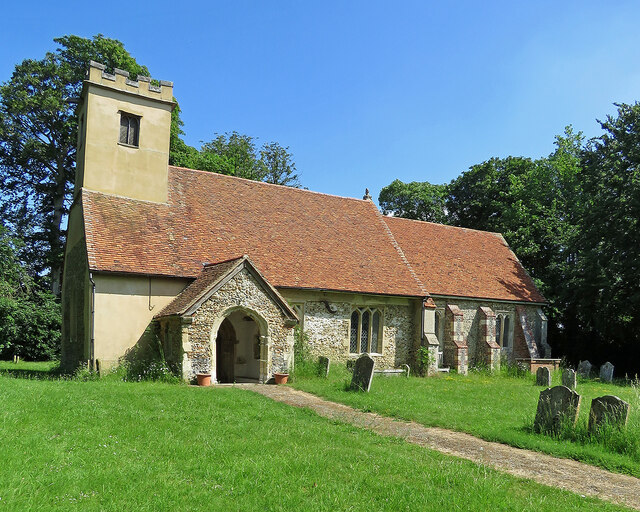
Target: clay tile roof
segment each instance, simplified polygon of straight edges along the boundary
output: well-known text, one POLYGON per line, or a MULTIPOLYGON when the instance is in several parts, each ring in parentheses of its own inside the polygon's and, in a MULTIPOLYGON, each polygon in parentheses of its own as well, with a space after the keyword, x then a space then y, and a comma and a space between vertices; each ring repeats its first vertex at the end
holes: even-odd
POLYGON ((214 265, 205 266, 199 276, 154 317, 156 318, 173 315, 181 315, 209 289, 224 277, 237 265, 245 259, 241 257, 214 265))
POLYGON ((340 197, 205 172, 169 167, 169 204, 159 204, 83 190, 82 196, 89 261, 91 270, 169 276, 196 277, 201 273, 203 264, 226 261, 246 253, 272 286, 424 297, 426 292, 403 258, 375 205, 371 201, 340 197))
POLYGON ((174 315, 189 315, 194 313, 206 299, 220 287, 224 285, 227 279, 232 278, 238 271, 245 269, 249 272, 263 289, 280 308, 287 317, 294 322, 298 322, 299 318, 291 307, 272 285, 267 282, 262 275, 255 267, 248 256, 244 256, 220 263, 205 265, 199 276, 167 305, 164 309, 154 316, 156 318, 174 315))
POLYGON ((533 302, 544 303, 545 299, 539 292, 532 280, 500 234, 480 231, 432 223, 392 217, 383 217, 404 253, 409 263, 430 294, 439 295, 533 302))

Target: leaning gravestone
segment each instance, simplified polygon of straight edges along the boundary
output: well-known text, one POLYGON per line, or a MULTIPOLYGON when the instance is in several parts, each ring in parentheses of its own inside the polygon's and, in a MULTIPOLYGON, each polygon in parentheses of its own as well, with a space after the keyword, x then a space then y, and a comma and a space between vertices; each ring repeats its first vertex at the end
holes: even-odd
POLYGON ((600 368, 600 379, 603 381, 608 382, 612 382, 613 378, 614 369, 614 365, 609 362, 604 363, 600 368))
POLYGON ((540 393, 534 425, 535 432, 557 432, 564 421, 568 422, 572 425, 575 425, 578 415, 581 398, 579 394, 565 386, 558 386, 544 390, 540 393))
POLYGON ((318 376, 326 378, 327 377, 328 377, 329 372, 330 362, 329 358, 324 356, 320 356, 318 360, 318 376))
POLYGON ((562 385, 567 387, 570 389, 575 390, 576 386, 576 372, 572 369, 565 369, 562 373, 562 385))
POLYGON ((626 426, 629 412, 629 404, 616 396, 606 395, 592 400, 589 418, 589 430, 594 431, 600 426, 606 424, 619 428, 626 426))
POLYGON ((591 375, 592 364, 587 360, 580 362, 577 369, 577 373, 582 377, 587 378, 591 375))
POLYGON ((549 369, 545 367, 539 367, 536 373, 536 385, 550 387, 551 385, 551 374, 549 369))
POLYGON ((374 370, 374 360, 365 353, 356 360, 353 372, 353 375, 350 388, 353 390, 358 390, 368 392, 370 388, 374 370))

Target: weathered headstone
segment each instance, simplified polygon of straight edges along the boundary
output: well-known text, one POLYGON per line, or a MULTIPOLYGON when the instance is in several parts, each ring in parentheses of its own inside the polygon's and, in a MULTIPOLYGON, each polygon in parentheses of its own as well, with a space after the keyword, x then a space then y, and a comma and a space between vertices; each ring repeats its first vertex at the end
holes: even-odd
POLYGON ((578 416, 581 396, 574 391, 565 386, 558 386, 544 390, 540 393, 534 425, 535 432, 557 432, 564 421, 568 422, 572 425, 575 425, 578 416))
POLYGON ((577 382, 576 381, 576 372, 572 369, 565 369, 562 373, 562 385, 567 387, 570 389, 575 390, 577 382))
POLYGON ((591 375, 592 364, 587 360, 580 362, 577 369, 577 373, 582 377, 587 378, 591 375))
POLYGON ((629 412, 629 404, 616 396, 606 395, 592 400, 589 418, 589 430, 594 431, 600 426, 606 424, 620 428, 626 426, 629 412))
POLYGON ((609 362, 604 363, 600 368, 600 379, 603 381, 608 382, 612 382, 613 378, 614 369, 614 365, 609 362))
POLYGON ((352 390, 358 390, 368 392, 370 389, 371 383, 373 376, 375 361, 365 353, 356 360, 354 367, 352 380, 350 386, 352 390))
POLYGON ((551 385, 551 374, 549 369, 545 367, 539 367, 536 373, 536 385, 548 387, 552 386, 551 385))
POLYGON ((326 378, 329 374, 330 362, 329 358, 324 356, 320 356, 318 360, 318 376, 326 378))

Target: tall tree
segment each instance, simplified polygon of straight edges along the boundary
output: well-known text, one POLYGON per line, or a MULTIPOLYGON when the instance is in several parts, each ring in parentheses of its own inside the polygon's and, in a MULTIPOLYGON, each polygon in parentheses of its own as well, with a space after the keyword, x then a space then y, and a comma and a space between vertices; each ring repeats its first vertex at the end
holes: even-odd
POLYGON ((294 187, 300 187, 299 177, 292 154, 278 143, 274 142, 263 144, 258 153, 254 137, 234 132, 219 134, 212 140, 202 144, 200 151, 185 144, 181 139, 177 139, 171 160, 172 165, 218 173, 294 187))
POLYGON ((282 147, 278 142, 271 142, 263 145, 260 151, 259 166, 260 179, 264 182, 295 187, 300 187, 299 176, 292 156, 289 152, 289 147, 282 147))
POLYGON ((53 359, 59 350, 61 317, 59 306, 54 295, 40 288, 26 271, 18 256, 21 241, 10 236, 7 230, 0 224, 0 359, 7 359, 16 354, 29 359, 53 359))
POLYGON ((147 68, 138 64, 119 41, 107 38, 99 34, 90 39, 73 36, 65 36, 54 40, 58 45, 57 51, 47 53, 42 60, 26 60, 16 66, 10 80, 0 86, 0 176, 2 180, 2 193, 0 197, 0 210, 7 225, 15 232, 23 235, 25 242, 20 258, 28 262, 33 275, 46 275, 53 290, 59 291, 64 234, 63 221, 69 205, 70 193, 73 187, 77 133, 77 118, 75 98, 79 96, 84 76, 90 59, 103 63, 111 70, 115 67, 129 71, 132 77, 149 74, 147 68))
POLYGON ((601 344, 603 351, 602 358, 615 359, 618 364, 629 365, 630 361, 640 365, 640 270, 640 103, 630 104, 618 104, 617 114, 600 123, 604 131, 603 135, 591 141, 584 153, 583 193, 586 202, 582 214, 581 230, 575 241, 576 266, 573 277, 574 293, 570 298, 576 305, 576 311, 593 342, 601 344))
POLYGON ((435 185, 428 182, 415 182, 405 183, 397 179, 382 189, 379 196, 379 204, 385 215, 392 214, 396 216, 439 223, 448 223, 448 218, 445 206, 445 202, 447 195, 447 185, 435 185))

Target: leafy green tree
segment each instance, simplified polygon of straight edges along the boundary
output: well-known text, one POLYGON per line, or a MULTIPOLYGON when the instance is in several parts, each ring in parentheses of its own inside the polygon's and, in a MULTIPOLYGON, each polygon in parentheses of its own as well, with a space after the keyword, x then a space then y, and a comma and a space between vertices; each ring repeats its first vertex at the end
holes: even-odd
POLYGON ((7 230, 0 226, 0 358, 5 359, 17 355, 27 359, 51 359, 57 357, 60 341, 60 327, 61 323, 60 308, 55 296, 48 291, 40 288, 25 270, 18 257, 21 242, 9 235, 7 230))
POLYGON ((590 335, 591 342, 602 345, 602 359, 618 359, 617 363, 630 366, 630 361, 640 365, 640 123, 640 103, 630 104, 617 104, 617 116, 608 116, 601 124, 604 134, 590 142, 583 155, 584 172, 582 176, 584 205, 580 233, 574 238, 575 270, 572 279, 574 293, 568 297, 575 305, 576 313, 582 325, 590 335))
POLYGON ((0 86, 0 175, 3 186, 0 198, 0 211, 5 221, 14 233, 21 233, 26 241, 20 257, 28 263, 33 276, 47 274, 53 291, 59 290, 64 240, 63 220, 67 211, 74 180, 77 127, 76 99, 80 93, 84 76, 90 60, 100 61, 110 69, 116 67, 129 71, 132 77, 149 74, 147 68, 138 64, 119 41, 99 35, 87 39, 72 35, 54 39, 58 46, 55 52, 48 52, 42 60, 28 59, 17 65, 10 80, 0 86))
POLYGON ((264 182, 295 187, 300 187, 299 175, 295 172, 297 171, 292 155, 288 152, 289 147, 284 148, 276 142, 271 142, 263 145, 260 151, 259 166, 260 179, 264 182))
POLYGON ((172 164, 184 167, 235 176, 243 178, 296 187, 300 187, 299 176, 296 172, 296 167, 291 154, 277 142, 265 143, 257 153, 255 139, 251 136, 235 132, 219 134, 211 141, 203 144, 200 151, 188 146, 180 140, 176 143, 172 164))
POLYGON ((447 185, 435 185, 428 182, 415 182, 405 183, 397 179, 382 189, 378 199, 381 209, 385 215, 393 214, 395 216, 419 220, 441 223, 448 223, 449 219, 445 206, 447 195, 447 185))

